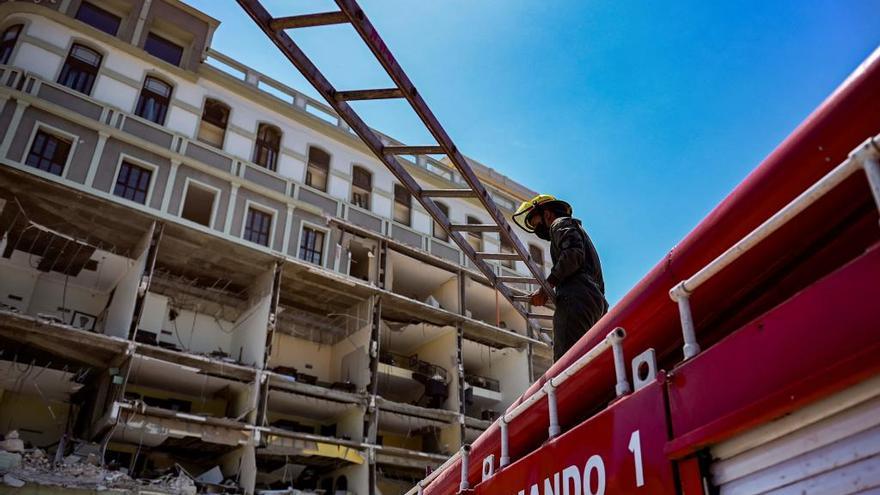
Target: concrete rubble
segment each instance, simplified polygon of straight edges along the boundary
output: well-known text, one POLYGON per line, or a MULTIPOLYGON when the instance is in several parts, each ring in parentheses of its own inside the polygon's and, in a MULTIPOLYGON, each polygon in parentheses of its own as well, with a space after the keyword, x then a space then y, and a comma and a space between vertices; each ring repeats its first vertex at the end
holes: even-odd
POLYGON ((136 493, 143 491, 173 495, 195 495, 197 491, 196 483, 183 468, 178 468, 175 473, 170 473, 155 479, 132 479, 125 469, 112 470, 101 466, 97 456, 93 452, 86 455, 72 454, 65 456, 61 462, 54 462, 53 458, 40 448, 26 448, 15 432, 10 432, 0 444, 0 475, 3 485, 19 489, 27 484, 52 486, 75 489, 129 491, 136 493))

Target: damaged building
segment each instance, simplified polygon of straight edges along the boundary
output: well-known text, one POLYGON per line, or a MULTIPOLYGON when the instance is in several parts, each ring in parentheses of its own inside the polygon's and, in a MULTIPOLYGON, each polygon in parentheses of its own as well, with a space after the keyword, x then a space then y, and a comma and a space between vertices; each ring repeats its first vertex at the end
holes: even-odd
MULTIPOLYGON (((0 465, 24 484, 41 482, 14 476, 30 461, 47 469, 78 460, 155 490, 194 491, 193 483, 203 490, 254 492, 296 489, 303 493, 400 494, 478 435, 550 364, 549 329, 531 324, 470 264, 445 232, 327 105, 209 48, 218 21, 177 0, 60 0, 0 2, 0 431, 21 466, 0 465)), ((506 215, 535 193, 475 161, 472 165, 506 215)), ((420 155, 405 163, 425 188, 460 188, 463 179, 449 163, 420 155)), ((484 223, 486 214, 475 198, 449 197, 442 202, 450 218, 460 223, 484 223)), ((472 232, 467 239, 479 252, 511 252, 496 233, 472 232)), ((529 273, 521 261, 499 260, 492 265, 498 275, 515 277, 529 273)), ((529 237, 531 257, 549 263, 548 247, 529 237)), ((59 474, 51 483, 66 484, 59 474)))

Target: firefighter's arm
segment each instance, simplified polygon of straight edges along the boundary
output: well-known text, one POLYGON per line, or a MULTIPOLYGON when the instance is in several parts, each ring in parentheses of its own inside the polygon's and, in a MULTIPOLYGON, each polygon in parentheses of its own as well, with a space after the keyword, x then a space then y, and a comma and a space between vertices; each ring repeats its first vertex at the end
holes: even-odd
POLYGON ((552 241, 559 247, 560 252, 556 262, 553 266, 547 280, 555 288, 570 276, 578 271, 584 262, 585 258, 585 249, 583 238, 578 231, 577 225, 565 224, 560 225, 554 224, 551 230, 552 241))

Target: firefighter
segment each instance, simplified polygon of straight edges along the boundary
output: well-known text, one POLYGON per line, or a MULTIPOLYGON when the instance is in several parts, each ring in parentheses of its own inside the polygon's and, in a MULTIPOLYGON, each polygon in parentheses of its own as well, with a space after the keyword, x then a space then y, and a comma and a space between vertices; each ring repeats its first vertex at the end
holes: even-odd
MULTIPOLYGON (((513 216, 515 223, 525 230, 550 243, 551 258, 553 265, 546 282, 555 289, 556 307, 553 319, 554 335, 553 339, 554 361, 556 361, 607 312, 608 306, 604 293, 604 283, 598 253, 579 220, 572 218, 572 209, 569 204, 550 195, 542 194, 522 203, 513 216)), ((535 306, 545 306, 548 301, 548 294, 540 288, 531 295, 530 303, 535 306)))

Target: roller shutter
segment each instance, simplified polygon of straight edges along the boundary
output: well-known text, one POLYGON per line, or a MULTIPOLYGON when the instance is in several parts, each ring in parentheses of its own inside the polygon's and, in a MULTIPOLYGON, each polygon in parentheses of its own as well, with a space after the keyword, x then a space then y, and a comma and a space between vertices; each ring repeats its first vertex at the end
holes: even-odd
POLYGON ((714 485, 718 487, 721 495, 767 494, 826 495, 867 494, 880 494, 880 377, 875 377, 851 388, 815 403, 784 417, 746 432, 712 448, 713 463, 711 472, 714 485))

